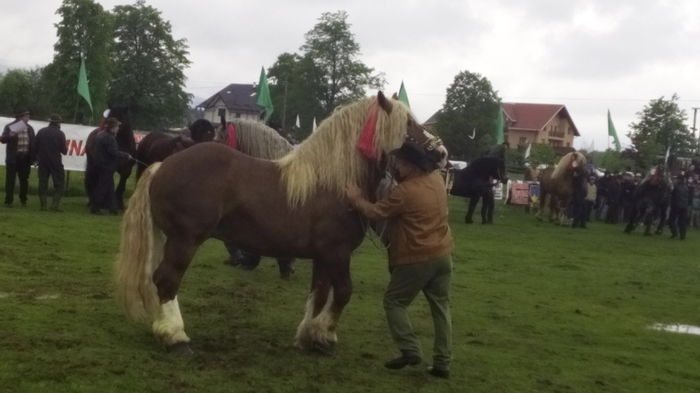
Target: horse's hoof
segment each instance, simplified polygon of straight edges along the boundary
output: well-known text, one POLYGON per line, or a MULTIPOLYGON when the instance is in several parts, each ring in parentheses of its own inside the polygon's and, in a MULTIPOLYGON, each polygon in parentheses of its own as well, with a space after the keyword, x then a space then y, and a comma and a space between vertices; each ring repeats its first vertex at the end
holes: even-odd
POLYGON ((335 342, 322 343, 318 342, 314 342, 312 345, 311 350, 312 352, 320 354, 326 356, 331 356, 335 354, 335 342))
POLYGON ((194 355, 194 353, 187 342, 179 342, 174 344, 167 347, 168 354, 169 353, 171 353, 180 356, 190 356, 194 355))
POLYGON ((468 224, 472 224, 473 222, 473 220, 469 219, 465 219, 465 223, 468 224))

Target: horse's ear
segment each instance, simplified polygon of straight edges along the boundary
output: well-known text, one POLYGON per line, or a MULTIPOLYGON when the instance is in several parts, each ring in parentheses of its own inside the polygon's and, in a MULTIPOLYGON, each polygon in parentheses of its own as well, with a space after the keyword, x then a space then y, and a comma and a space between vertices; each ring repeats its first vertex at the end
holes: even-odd
POLYGON ((382 91, 379 91, 377 95, 378 102, 381 108, 388 114, 390 114, 392 110, 393 106, 393 105, 384 95, 382 91))
POLYGON ((399 100, 398 94, 395 91, 392 95, 392 99, 395 100, 399 100))

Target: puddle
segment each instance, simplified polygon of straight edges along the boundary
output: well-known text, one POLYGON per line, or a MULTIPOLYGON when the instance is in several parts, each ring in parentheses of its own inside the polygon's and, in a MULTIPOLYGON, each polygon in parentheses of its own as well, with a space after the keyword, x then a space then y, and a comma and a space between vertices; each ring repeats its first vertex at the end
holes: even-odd
POLYGON ((651 329, 656 330, 684 334, 700 335, 700 327, 691 325, 673 324, 656 324, 650 326, 651 329))
POLYGON ((36 297, 35 299, 38 300, 54 300, 59 298, 61 296, 58 294, 47 294, 45 295, 41 295, 36 297))
MULTIPOLYGON (((35 300, 55 300, 60 298, 60 294, 46 294, 42 295, 33 296, 31 297, 35 300)), ((25 298, 21 295, 16 293, 0 292, 0 299, 19 298, 25 298)))

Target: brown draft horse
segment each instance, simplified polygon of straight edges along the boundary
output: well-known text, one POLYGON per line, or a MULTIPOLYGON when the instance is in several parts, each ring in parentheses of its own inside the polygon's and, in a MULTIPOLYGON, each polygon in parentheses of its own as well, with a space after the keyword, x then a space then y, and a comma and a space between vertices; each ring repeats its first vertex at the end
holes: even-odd
POLYGON ((123 218, 120 251, 116 266, 117 296, 131 319, 150 322, 153 333, 168 347, 179 352, 190 353, 189 338, 185 332, 177 295, 183 276, 199 246, 210 236, 232 242, 262 255, 277 257, 299 257, 313 259, 311 287, 304 316, 297 329, 295 342, 300 348, 330 352, 337 341, 336 328, 343 309, 350 300, 352 289, 349 266, 352 252, 363 241, 366 225, 360 215, 349 208, 343 191, 348 184, 356 184, 369 195, 374 192, 383 174, 383 157, 406 143, 412 144, 436 163, 444 159, 440 139, 428 134, 416 121, 403 103, 387 99, 381 92, 376 97, 368 98, 338 109, 318 127, 317 131, 290 153, 277 161, 259 160, 216 143, 198 144, 146 169, 139 182, 123 218), (360 140, 369 142, 369 147, 361 152, 357 145, 360 140))
POLYGON ((540 173, 540 207, 536 217, 541 220, 545 209, 548 204, 550 216, 548 220, 553 221, 558 220, 560 225, 566 225, 568 221, 567 209, 573 195, 573 176, 575 172, 585 170, 586 160, 585 156, 579 152, 570 152, 562 157, 556 166, 547 168, 540 173))
POLYGON ((146 167, 155 162, 160 162, 169 156, 175 153, 186 149, 194 144, 213 140, 216 134, 213 126, 209 121, 202 119, 197 119, 186 130, 182 132, 154 131, 145 136, 139 143, 135 155, 137 166, 137 170, 136 175, 138 180, 146 167))
MULTIPOLYGON (((202 119, 194 121, 186 131, 178 133, 160 132, 153 132, 144 137, 139 144, 136 155, 137 163, 137 178, 140 178, 146 167, 156 162, 161 162, 170 156, 196 144, 212 140, 232 146, 239 151, 253 157, 265 159, 277 159, 282 157, 292 150, 293 146, 275 130, 261 122, 252 120, 235 119, 228 124, 222 115, 220 126, 215 128, 209 121, 202 119), (227 125, 233 126, 235 131, 234 142, 230 143, 227 131, 227 125)), ((250 270, 254 269, 260 262, 260 256, 239 249, 235 244, 226 243, 226 247, 230 255, 230 260, 239 264, 243 268, 250 270)), ((283 279, 289 278, 294 270, 292 266, 294 260, 290 258, 278 258, 278 264, 280 275, 283 279)))

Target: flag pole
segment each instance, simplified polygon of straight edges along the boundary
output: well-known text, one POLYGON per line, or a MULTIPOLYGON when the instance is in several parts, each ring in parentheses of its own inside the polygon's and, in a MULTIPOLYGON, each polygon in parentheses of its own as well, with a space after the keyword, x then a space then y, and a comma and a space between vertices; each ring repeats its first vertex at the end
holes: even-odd
MULTIPOLYGON (((74 112, 73 123, 76 124, 77 122, 77 114, 79 106, 80 98, 80 94, 76 92, 76 102, 74 112)), ((82 58, 82 53, 80 56, 80 62, 82 58)), ((78 74, 78 81, 80 77, 78 74)))

